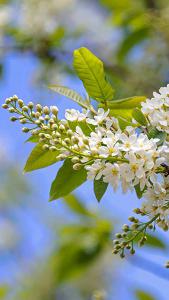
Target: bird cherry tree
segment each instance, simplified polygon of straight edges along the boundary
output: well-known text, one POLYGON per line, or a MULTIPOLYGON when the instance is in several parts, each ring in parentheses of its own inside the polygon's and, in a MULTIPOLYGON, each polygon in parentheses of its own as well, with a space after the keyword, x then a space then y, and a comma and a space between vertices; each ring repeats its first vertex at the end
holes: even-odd
POLYGON ((99 202, 110 185, 115 192, 120 185, 124 193, 134 190, 139 198, 143 198, 139 208, 134 208, 134 212, 137 216, 129 217, 130 224, 123 225, 121 233, 117 233, 113 243, 113 253, 118 254, 123 258, 128 249, 131 254, 135 254, 135 244, 144 245, 149 230, 155 230, 157 226, 165 231, 169 230, 169 86, 160 88, 159 92, 154 92, 151 100, 143 96, 136 96, 118 100, 114 100, 114 89, 106 78, 102 61, 86 48, 81 48, 74 51, 74 57, 73 66, 78 76, 83 83, 87 95, 85 99, 75 91, 63 86, 53 85, 49 87, 55 91, 67 97, 79 104, 81 110, 69 109, 65 110, 65 119, 59 119, 57 106, 43 106, 30 102, 26 104, 15 95, 7 99, 2 107, 14 115, 10 118, 12 122, 18 121, 25 126, 21 130, 30 134, 28 141, 36 144, 27 160, 24 171, 28 172, 49 166, 59 161, 63 161, 63 165, 59 170, 51 186, 50 197, 51 202, 70 193, 87 180, 92 180, 96 197, 99 202))

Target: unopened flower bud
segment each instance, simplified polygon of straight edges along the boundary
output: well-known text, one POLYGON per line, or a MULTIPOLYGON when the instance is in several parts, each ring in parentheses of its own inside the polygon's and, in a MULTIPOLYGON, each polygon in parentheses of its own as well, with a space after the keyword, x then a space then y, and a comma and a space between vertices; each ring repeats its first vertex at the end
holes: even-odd
POLYGON ((52 146, 48 149, 53 152, 57 150, 58 149, 54 146, 52 146))
POLYGON ((30 129, 25 127, 23 127, 22 130, 22 132, 27 133, 31 130, 30 129))
POLYGON ((70 128, 67 132, 67 134, 70 138, 72 136, 73 132, 70 128))
POLYGON ((42 147, 44 151, 49 150, 49 145, 45 144, 44 143, 43 147, 42 147))
POLYGON ((47 122, 48 121, 50 120, 50 116, 46 114, 44 118, 47 122))
POLYGON ((49 124, 52 126, 53 125, 55 121, 51 118, 49 120, 49 124))
POLYGON ((11 98, 13 101, 18 101, 18 97, 19 96, 15 95, 11 98))
POLYGON ((41 104, 37 104, 36 106, 36 110, 41 113, 42 112, 42 108, 41 104))
POLYGON ((76 145, 72 146, 72 149, 75 151, 79 151, 79 149, 78 145, 74 144, 76 145))
POLYGON ((76 170, 80 170, 82 166, 81 164, 77 163, 73 165, 73 169, 76 170))
POLYGON ((59 138, 61 137, 61 134, 58 132, 56 132, 56 137, 59 138))
POLYGON ((56 130, 58 128, 57 124, 52 124, 52 130, 56 130))
POLYGON ((62 123, 59 127, 60 132, 61 131, 65 131, 65 127, 62 123))
POLYGON ((28 112, 29 108, 28 110, 28 106, 23 106, 22 109, 23 112, 28 112))
POLYGON ((128 232, 129 230, 129 226, 126 224, 124 224, 122 228, 122 229, 124 232, 128 232))
POLYGON ((56 106, 50 106, 50 109, 53 115, 57 116, 58 112, 58 107, 56 106))
POLYGON ((40 125, 41 123, 41 121, 40 120, 36 120, 35 123, 36 125, 40 125))
POLYGON ((13 116, 13 117, 10 118, 10 121, 14 122, 19 119, 17 119, 17 118, 13 116))
POLYGON ((37 111, 35 114, 35 118, 39 118, 41 115, 41 113, 37 111))
POLYGON ((22 108, 24 104, 23 100, 19 99, 18 100, 18 104, 20 108, 22 108))
POLYGON ((44 106, 43 108, 43 112, 46 116, 47 115, 51 112, 50 111, 48 106, 44 106))
POLYGON ((70 143, 70 139, 69 138, 65 138, 64 141, 68 146, 70 143))
POLYGON ((79 140, 76 136, 72 136, 71 139, 72 143, 78 143, 79 141, 79 140))
POLYGON ((33 102, 29 102, 28 105, 28 106, 31 110, 32 108, 33 110, 34 104, 33 102))
POLYGON ((11 113, 14 113, 15 111, 16 110, 12 107, 11 107, 7 110, 11 113))
POLYGON ((115 238, 119 238, 117 239, 122 238, 122 234, 121 233, 117 233, 115 236, 117 237, 115 238))
POLYGON ((63 154, 61 154, 57 156, 58 160, 63 160, 67 157, 63 154))
POLYGON ((27 123, 27 119, 25 118, 21 118, 20 121, 21 124, 26 124, 27 123))
POLYGON ((8 106, 5 102, 2 106, 2 108, 7 109, 8 109, 8 106))
POLYGON ((11 99, 9 98, 8 97, 5 101, 5 104, 10 104, 11 103, 11 99))
POLYGON ((72 163, 76 164, 77 163, 80 161, 79 157, 76 156, 71 159, 72 163))

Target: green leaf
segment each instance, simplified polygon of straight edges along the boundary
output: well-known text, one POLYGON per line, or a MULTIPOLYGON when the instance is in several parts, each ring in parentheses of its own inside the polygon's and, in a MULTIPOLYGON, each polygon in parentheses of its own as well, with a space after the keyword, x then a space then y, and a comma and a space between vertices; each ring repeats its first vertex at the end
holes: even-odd
POLYGON ((146 246, 150 246, 154 248, 158 248, 163 249, 163 250, 167 248, 166 244, 160 239, 157 237, 153 235, 147 234, 146 235, 147 237, 146 246))
POLYGON ((0 299, 6 299, 6 297, 9 291, 9 287, 6 285, 0 285, 0 299))
POLYGON ((121 130, 123 130, 128 126, 133 126, 133 124, 124 118, 120 117, 118 117, 118 122, 121 130))
POLYGON ((132 113, 133 118, 140 124, 143 126, 147 126, 148 125, 147 120, 143 113, 142 112, 139 108, 135 108, 132 113))
POLYGON ((108 183, 105 183, 102 178, 99 180, 94 180, 94 191, 96 198, 98 201, 99 202, 100 202, 106 191, 108 186, 108 183))
POLYGON ((29 137, 25 142, 26 143, 27 142, 38 143, 39 141, 39 136, 35 135, 33 135, 29 137))
POLYGON ((146 97, 144 96, 132 96, 134 97, 130 97, 121 99, 113 100, 113 102, 110 102, 107 104, 108 108, 117 109, 133 109, 140 106, 140 103, 145 101, 146 99, 146 97))
POLYGON ((140 188, 140 184, 136 184, 138 185, 134 186, 136 193, 138 198, 141 199, 146 188, 145 187, 142 191, 140 188))
POLYGON ((73 65, 77 74, 82 81, 87 92, 89 96, 96 100, 100 102, 104 102, 111 101, 113 98, 114 94, 114 90, 110 84, 106 79, 103 64, 101 60, 94 55, 91 51, 86 48, 82 47, 74 51, 74 60, 73 65))
MULTIPOLYGON (((133 109, 137 108, 135 107, 140 107, 141 102, 143 102, 147 99, 146 98, 145 96, 134 96, 132 97, 121 99, 111 101, 113 102, 108 102, 106 107, 110 109, 110 113, 112 116, 125 118, 126 119, 131 121, 133 109)), ((101 107, 106 108, 104 104, 100 104, 99 107, 101 107)))
POLYGON ((52 151, 47 150, 43 150, 43 144, 38 143, 33 149, 28 159, 24 168, 24 172, 28 172, 39 169, 44 168, 53 164, 57 162, 57 157, 60 152, 58 151, 50 152, 52 151))
POLYGON ((71 194, 68 195, 63 197, 64 200, 69 208, 76 213, 81 215, 89 217, 92 216, 92 212, 91 214, 87 209, 75 195, 71 194))
POLYGON ((61 245, 53 258, 52 265, 56 264, 56 277, 59 283, 69 280, 77 276, 82 272, 84 272, 87 268, 92 266, 92 263, 97 262, 99 255, 104 254, 106 248, 109 243, 112 230, 112 225, 109 221, 100 219, 95 222, 91 222, 83 224, 70 224, 64 227, 61 232, 61 245))
POLYGON ((59 170, 55 179, 52 184, 50 192, 50 201, 66 196, 86 181, 87 173, 86 175, 86 170, 83 168, 77 171, 73 170, 73 165, 70 159, 67 159, 59 170))
POLYGON ((155 300, 154 296, 153 296, 146 292, 141 290, 136 290, 135 293, 138 300, 155 300))
POLYGON ((148 137, 151 138, 158 138, 160 141, 156 144, 161 145, 164 143, 164 142, 166 138, 167 134, 164 132, 158 130, 154 127, 152 128, 150 128, 148 132, 148 137))
POLYGON ((146 38, 147 38, 149 32, 147 28, 141 28, 131 33, 125 38, 123 40, 119 48, 118 53, 117 55, 120 63, 124 60, 131 49, 135 46, 141 42, 146 38))
POLYGON ((58 93, 64 96, 69 98, 75 102, 77 103, 84 108, 88 109, 89 107, 89 103, 82 98, 77 92, 73 90, 68 88, 68 87, 56 85, 53 85, 49 86, 49 88, 58 93))

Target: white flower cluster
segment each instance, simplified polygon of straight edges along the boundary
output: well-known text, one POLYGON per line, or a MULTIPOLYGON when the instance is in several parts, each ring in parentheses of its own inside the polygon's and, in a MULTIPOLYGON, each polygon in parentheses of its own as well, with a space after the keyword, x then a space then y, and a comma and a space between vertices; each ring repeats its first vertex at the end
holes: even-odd
POLYGON ((169 85, 168 83, 167 87, 161 87, 159 91, 159 93, 155 92, 153 94, 153 98, 149 99, 142 103, 142 111, 147 117, 151 125, 152 125, 158 129, 158 130, 163 131, 167 133, 169 133, 169 85))
POLYGON ((65 119, 58 120, 58 107, 43 107, 39 104, 35 106, 31 101, 26 107, 23 101, 15 96, 6 100, 6 103, 2 106, 12 113, 19 114, 18 118, 12 116, 11 121, 19 120, 21 124, 35 125, 34 130, 24 127, 23 132, 29 132, 39 136, 39 141, 42 142, 45 150, 56 151, 57 160, 62 160, 68 158, 72 160, 74 169, 85 168, 87 172, 87 178, 91 180, 100 180, 111 185, 116 191, 120 183, 124 192, 131 190, 137 187, 146 200, 143 204, 141 211, 144 215, 147 214, 151 217, 157 216, 159 225, 166 231, 169 227, 169 146, 168 142, 169 124, 168 118, 169 96, 169 85, 165 88, 161 88, 159 94, 155 93, 153 98, 142 103, 142 112, 147 120, 148 127, 127 126, 123 131, 120 126, 117 119, 111 116, 109 112, 100 107, 96 113, 93 107, 92 111, 83 110, 82 112, 74 109, 65 110, 65 119), (148 134, 149 127, 154 127, 161 131, 165 132, 166 136, 165 141, 161 142, 159 138, 150 138, 148 134), (19 108, 16 109, 18 102, 19 108))

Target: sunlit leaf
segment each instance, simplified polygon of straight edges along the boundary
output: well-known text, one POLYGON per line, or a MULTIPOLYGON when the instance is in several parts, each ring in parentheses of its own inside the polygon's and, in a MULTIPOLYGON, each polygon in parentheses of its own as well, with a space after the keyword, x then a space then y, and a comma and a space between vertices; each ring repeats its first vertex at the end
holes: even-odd
MULTIPOLYGON (((141 102, 145 101, 147 97, 143 96, 134 96, 128 98, 115 100, 107 103, 107 108, 111 109, 110 110, 110 114, 113 116, 117 117, 121 117, 128 120, 131 120, 132 116, 133 109, 137 108, 135 107, 140 107, 141 102)), ((101 104, 100 107, 106 108, 104 104, 101 104)))
POLYGON ((158 237, 153 235, 147 234, 146 235, 147 237, 146 246, 150 246, 154 248, 156 248, 163 249, 163 250, 167 248, 166 244, 158 237))
POLYGON ((108 108, 117 109, 132 109, 140 106, 141 102, 143 102, 147 99, 146 98, 145 96, 132 96, 134 97, 129 97, 127 98, 114 100, 113 102, 110 102, 106 105, 108 105, 108 108))
POLYGON ((126 119, 121 117, 118 117, 118 122, 121 130, 123 130, 128 126, 133 126, 133 124, 126 119))
POLYGON ((75 91, 69 88, 64 86, 54 85, 50 85, 49 88, 58 93, 66 97, 67 97, 77 103, 84 108, 88 109, 89 105, 82 97, 81 95, 80 95, 75 91))
POLYGON ((70 159, 67 159, 59 170, 54 181, 53 181, 50 192, 50 201, 63 197, 69 194, 83 183, 86 181, 87 173, 86 175, 86 171, 84 168, 75 171, 73 168, 73 165, 70 159))
POLYGON ((147 120, 143 113, 142 112, 139 108, 135 108, 132 113, 133 118, 141 125, 143 126, 147 126, 148 124, 147 120))
POLYGON ((28 172, 39 169, 44 168, 53 164, 57 162, 57 157, 60 152, 59 151, 55 151, 53 152, 48 150, 44 150, 43 148, 43 144, 38 143, 33 149, 28 159, 24 168, 24 172, 28 172))
POLYGON ((76 72, 79 77, 82 81, 86 90, 90 97, 100 102, 105 102, 105 103, 112 100, 114 95, 114 91, 112 87, 108 81, 107 81, 105 76, 103 64, 101 60, 94 55, 91 51, 86 48, 82 47, 74 51, 74 60, 73 64, 76 72))
POLYGON ((25 142, 26 143, 27 142, 38 143, 39 140, 39 136, 35 135, 33 135, 29 137, 25 142))

